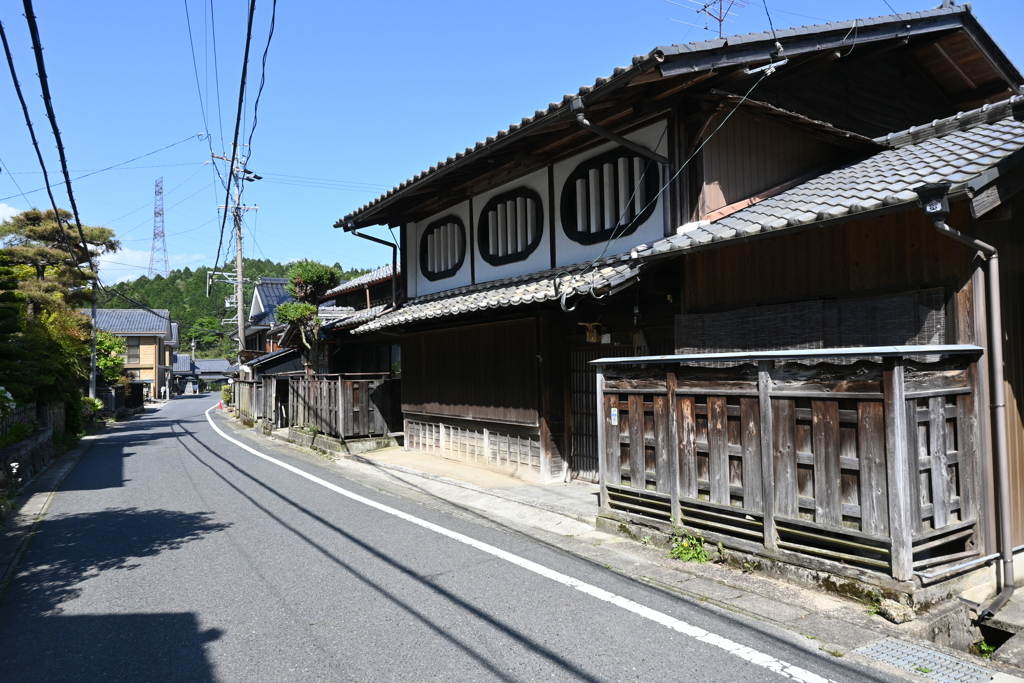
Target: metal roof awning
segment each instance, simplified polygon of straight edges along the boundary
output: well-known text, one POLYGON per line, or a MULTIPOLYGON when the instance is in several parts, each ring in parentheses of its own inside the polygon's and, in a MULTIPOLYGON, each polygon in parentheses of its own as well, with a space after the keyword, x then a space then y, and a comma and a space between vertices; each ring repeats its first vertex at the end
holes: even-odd
POLYGON ((959 344, 957 345, 918 345, 863 347, 801 349, 769 351, 726 352, 653 356, 599 358, 589 363, 598 366, 652 364, 671 364, 693 362, 755 362, 765 360, 796 360, 812 358, 898 357, 916 355, 981 355, 985 349, 977 345, 959 344))

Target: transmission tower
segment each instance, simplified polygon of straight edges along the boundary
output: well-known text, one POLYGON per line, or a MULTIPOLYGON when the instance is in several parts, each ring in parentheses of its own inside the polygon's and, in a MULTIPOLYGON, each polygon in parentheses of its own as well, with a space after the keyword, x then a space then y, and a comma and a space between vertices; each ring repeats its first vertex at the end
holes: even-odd
POLYGON ((153 236, 149 269, 149 278, 153 277, 155 273, 160 273, 166 278, 169 274, 169 262, 164 225, 163 186, 163 177, 156 179, 155 189, 153 236))

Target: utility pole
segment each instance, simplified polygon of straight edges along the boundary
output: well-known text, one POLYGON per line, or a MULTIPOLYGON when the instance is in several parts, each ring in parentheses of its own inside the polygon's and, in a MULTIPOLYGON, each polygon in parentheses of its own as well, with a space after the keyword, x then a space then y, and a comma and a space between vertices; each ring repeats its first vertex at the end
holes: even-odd
MULTIPOLYGON (((236 259, 234 276, 236 316, 238 341, 239 360, 241 364, 241 352, 245 350, 244 282, 243 251, 243 228, 242 217, 244 211, 257 210, 258 206, 249 207, 241 205, 241 199, 243 188, 243 183, 261 179, 262 178, 245 168, 247 158, 236 154, 235 162, 230 171, 231 182, 235 185, 234 199, 231 206, 218 206, 224 210, 231 210, 232 214, 236 245, 236 259)), ((216 158, 231 162, 231 158, 215 155, 211 155, 216 158)))

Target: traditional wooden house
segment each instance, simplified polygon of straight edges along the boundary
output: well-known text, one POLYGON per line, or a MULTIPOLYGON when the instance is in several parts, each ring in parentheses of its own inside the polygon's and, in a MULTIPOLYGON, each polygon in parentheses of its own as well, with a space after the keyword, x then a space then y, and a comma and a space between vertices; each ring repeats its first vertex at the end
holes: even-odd
MULTIPOLYGON (((412 448, 509 471, 543 482, 559 480, 571 473, 597 481, 599 470, 594 358, 668 353, 677 351, 676 317, 700 302, 702 312, 716 310, 705 298, 706 286, 678 259, 631 258, 630 248, 675 235, 680 225, 699 239, 714 239, 691 229, 755 205, 830 171, 895 147, 902 131, 1013 96, 1023 79, 965 7, 947 3, 941 9, 658 48, 486 140, 448 158, 335 223, 349 232, 381 224, 400 229, 404 298, 400 307, 353 330, 357 335, 391 333, 401 346, 406 444, 412 448)), ((809 264, 775 275, 775 286, 792 280, 806 286, 779 295, 803 298, 809 287, 809 264)), ((752 263, 734 259, 717 277, 743 282, 752 271, 752 263)), ((817 205, 792 207, 794 214, 817 214, 817 205)))
MULTIPOLYGON (((293 297, 287 293, 285 286, 288 282, 288 278, 259 277, 254 287, 245 326, 245 350, 242 354, 243 361, 248 361, 281 349, 280 337, 287 327, 277 320, 275 312, 279 304, 294 301, 293 297)), ((237 329, 228 335, 237 341, 237 329)))
POLYGON ((674 354, 603 360, 598 394, 603 514, 615 521, 667 527, 673 517, 712 539, 763 556, 862 579, 928 601, 961 592, 977 601, 992 596, 995 573, 985 568, 999 558, 1003 590, 993 603, 973 605, 982 617, 999 609, 1014 591, 1013 552, 1024 540, 1024 405, 1019 402, 1024 379, 1024 237, 1019 224, 1024 205, 1024 97, 1018 97, 880 138, 886 149, 716 219, 685 224, 671 237, 632 249, 630 262, 671 262, 682 274, 681 307, 675 318, 674 354))
POLYGON ((329 372, 342 374, 365 373, 384 374, 397 379, 401 374, 401 347, 396 336, 386 333, 376 333, 354 336, 351 331, 395 309, 401 288, 401 268, 396 276, 392 265, 388 264, 352 280, 343 282, 324 296, 323 303, 352 311, 347 315, 334 318, 325 322, 321 329, 327 343, 329 372))

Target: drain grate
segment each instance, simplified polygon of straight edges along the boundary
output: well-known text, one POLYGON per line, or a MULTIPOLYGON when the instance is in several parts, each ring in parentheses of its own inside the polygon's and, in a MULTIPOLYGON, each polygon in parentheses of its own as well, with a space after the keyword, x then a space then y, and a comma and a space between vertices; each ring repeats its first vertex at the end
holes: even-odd
POLYGON ((927 676, 943 683, 988 683, 992 677, 992 673, 985 669, 930 649, 912 644, 892 638, 889 638, 855 650, 857 652, 900 668, 927 676))

